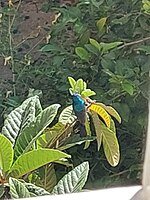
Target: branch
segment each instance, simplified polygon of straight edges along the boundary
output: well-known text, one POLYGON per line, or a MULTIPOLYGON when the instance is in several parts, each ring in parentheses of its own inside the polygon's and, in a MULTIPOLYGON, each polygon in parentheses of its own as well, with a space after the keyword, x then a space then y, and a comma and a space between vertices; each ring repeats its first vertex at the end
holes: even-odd
POLYGON ((150 40, 150 36, 136 41, 130 42, 120 46, 121 47, 116 48, 118 49, 120 49, 133 45, 138 44, 144 42, 148 40, 150 40))

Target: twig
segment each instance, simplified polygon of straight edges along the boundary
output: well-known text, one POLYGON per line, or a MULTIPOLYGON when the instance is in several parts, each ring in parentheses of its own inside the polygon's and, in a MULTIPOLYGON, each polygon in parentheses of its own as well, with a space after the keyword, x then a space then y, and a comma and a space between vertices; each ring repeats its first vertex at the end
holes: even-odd
POLYGON ((9 40, 9 46, 11 58, 12 71, 12 75, 13 87, 13 95, 16 96, 16 92, 15 81, 15 67, 14 58, 13 51, 12 40, 11 27, 10 23, 11 25, 11 17, 9 16, 8 20, 9 26, 8 30, 9 40))
POLYGON ((41 38, 31 49, 27 52, 25 56, 26 56, 39 44, 44 40, 45 36, 41 38))
POLYGON ((118 47, 117 49, 120 49, 133 45, 144 42, 145 41, 150 40, 150 36, 139 40, 138 40, 131 42, 125 44, 118 47))
POLYGON ((8 28, 9 42, 9 46, 11 58, 12 72, 13 89, 13 95, 16 96, 16 92, 15 79, 15 64, 14 60, 13 47, 12 40, 13 42, 11 30, 14 23, 15 17, 16 19, 16 14, 21 4, 21 0, 20 0, 17 6, 15 14, 14 13, 13 17, 11 21, 11 17, 9 14, 8 21, 8 28))

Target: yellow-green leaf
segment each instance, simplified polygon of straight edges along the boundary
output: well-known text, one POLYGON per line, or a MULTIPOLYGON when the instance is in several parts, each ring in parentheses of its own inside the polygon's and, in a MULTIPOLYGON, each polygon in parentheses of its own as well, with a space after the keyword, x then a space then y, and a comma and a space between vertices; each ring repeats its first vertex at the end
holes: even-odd
POLYGON ((100 51, 101 48, 99 43, 94 39, 90 38, 90 41, 91 45, 92 45, 100 51))
POLYGON ((96 103, 96 104, 101 106, 102 107, 112 116, 120 123, 121 123, 121 118, 119 114, 114 108, 110 106, 106 106, 105 104, 101 103, 96 103))
POLYGON ((102 17, 104 18, 99 19, 96 24, 98 28, 99 32, 103 32, 102 31, 106 23, 107 17, 102 17))
POLYGON ((75 88, 76 82, 72 77, 68 77, 68 80, 74 92, 75 92, 75 88))
POLYGON ((80 95, 84 89, 84 83, 83 79, 78 79, 76 83, 75 91, 76 90, 80 95))
POLYGON ((0 134, 0 169, 4 171, 2 172, 7 172, 10 168, 12 164, 13 160, 14 153, 13 148, 11 143, 4 135, 0 134))
POLYGON ((104 121, 109 128, 110 128, 110 121, 111 117, 110 116, 103 107, 98 104, 91 104, 89 108, 91 110, 99 114, 100 116, 104 121))
POLYGON ((118 165, 120 158, 120 153, 118 141, 115 133, 108 128, 101 122, 100 121, 101 125, 101 130, 103 135, 102 139, 103 143, 104 152, 107 159, 107 160, 111 166, 115 166, 118 165))
POLYGON ((10 170, 10 175, 14 177, 20 177, 34 170, 51 162, 54 162, 60 159, 65 158, 70 158, 70 155, 67 154, 57 150, 49 149, 37 149, 35 150, 30 151, 26 153, 25 153, 17 158, 17 159, 14 163, 10 170))
MULTIPOLYGON (((89 137, 90 136, 91 136, 90 123, 86 117, 86 124, 85 122, 86 132, 89 137)), ((90 140, 88 141, 86 141, 85 144, 84 149, 87 149, 88 148, 90 144, 90 140)))
POLYGON ((101 42, 100 45, 102 49, 102 52, 105 53, 112 49, 116 48, 117 47, 123 43, 124 42, 115 42, 107 43, 101 42))
POLYGON ((96 95, 96 93, 90 89, 84 89, 86 90, 82 91, 81 96, 84 96, 82 97, 86 98, 90 96, 96 95))
POLYGON ((148 0, 142 0, 143 6, 143 8, 146 14, 150 14, 150 1, 148 0))
POLYGON ((100 149, 102 141, 102 134, 100 120, 97 113, 93 112, 92 113, 92 117, 95 129, 97 139, 98 151, 100 149))
POLYGON ((133 95, 134 89, 132 85, 130 83, 126 82, 124 83, 122 83, 122 89, 128 93, 128 94, 133 95))
POLYGON ((88 63, 90 56, 90 55, 87 50, 82 47, 76 47, 75 50, 76 54, 83 60, 87 61, 88 63))

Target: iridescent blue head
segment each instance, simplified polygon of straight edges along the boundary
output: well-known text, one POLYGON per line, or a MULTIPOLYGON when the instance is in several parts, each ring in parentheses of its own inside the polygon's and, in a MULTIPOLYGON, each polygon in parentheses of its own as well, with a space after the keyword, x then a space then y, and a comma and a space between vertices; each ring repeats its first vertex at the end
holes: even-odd
POLYGON ((75 112, 80 112, 84 110, 85 108, 85 103, 83 99, 79 96, 80 95, 76 93, 74 94, 73 95, 73 108, 75 112))

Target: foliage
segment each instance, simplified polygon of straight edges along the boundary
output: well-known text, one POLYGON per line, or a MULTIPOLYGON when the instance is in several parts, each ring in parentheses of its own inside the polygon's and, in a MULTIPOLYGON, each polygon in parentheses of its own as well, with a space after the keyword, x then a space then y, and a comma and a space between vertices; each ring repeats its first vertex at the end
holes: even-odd
MULTIPOLYGON (((41 99, 45 107, 50 104, 57 103, 61 103, 64 107, 70 105, 70 100, 68 94, 68 82, 66 81, 68 76, 73 77, 77 80, 82 77, 91 89, 96 91, 96 99, 105 104, 103 108, 113 117, 113 113, 112 106, 119 112, 122 119, 122 125, 116 124, 117 133, 121 151, 121 159, 119 165, 113 169, 108 165, 101 149, 100 153, 96 151, 97 145, 94 141, 85 152, 81 146, 74 146, 66 151, 72 155, 72 160, 75 166, 82 161, 88 160, 91 168, 87 185, 90 189, 94 184, 95 188, 115 185, 134 184, 140 183, 141 179, 141 166, 143 155, 143 135, 145 139, 146 125, 147 105, 149 78, 149 63, 150 57, 149 52, 149 19, 149 0, 134 0, 130 1, 114 0, 103 1, 87 0, 79 0, 75 5, 62 5, 55 1, 50 1, 44 4, 42 8, 43 12, 52 12, 55 16, 50 27, 44 27, 46 33, 46 37, 50 38, 46 43, 43 39, 42 44, 36 44, 41 53, 37 60, 33 58, 32 50, 37 51, 33 48, 24 53, 19 50, 25 46, 28 46, 28 40, 21 41, 18 49, 13 39, 19 23, 20 15, 18 11, 18 7, 5 5, 0 8, 0 58, 7 61, 8 66, 11 67, 13 74, 13 79, 5 83, 10 87, 2 89, 0 93, 0 106, 1 118, 0 122, 1 128, 3 123, 3 117, 13 109, 20 105, 20 103, 27 95, 29 88, 41 90, 43 95, 41 99)), ((52 135, 47 133, 46 129, 44 137, 39 139, 46 144, 49 139, 50 146, 58 146, 57 141, 53 138, 47 138, 52 135)), ((60 132, 55 131, 58 135, 59 141, 62 141, 60 132)), ((102 138, 100 134, 98 146, 101 145, 102 138)), ((97 116, 94 116, 98 127, 101 126, 97 122, 97 116)), ((65 115, 72 108, 68 106, 65 115)), ((63 130, 68 136, 66 129, 63 130)), ((61 121, 63 127, 65 122, 61 121)), ((69 120, 73 120, 71 116, 69 120)), ((67 128, 72 130, 72 127, 67 128)))
POLYGON ((52 192, 52 194, 63 194, 67 193, 80 192, 83 187, 84 186, 87 179, 89 168, 88 162, 84 162, 75 168, 63 177, 54 188, 52 192))
POLYGON ((85 162, 75 168, 63 177, 57 184, 54 188, 51 194, 42 188, 30 183, 28 183, 20 179, 20 180, 10 177, 8 181, 10 191, 6 193, 5 190, 6 186, 4 185, 1 186, 0 197, 0 199, 11 198, 15 199, 22 198, 41 196, 53 194, 62 194, 76 192, 81 190, 85 184, 85 183, 87 179, 89 167, 88 162, 85 162))
MULTIPOLYGON (((107 160, 108 161, 110 165, 115 166, 119 163, 120 157, 120 153, 118 141, 116 135, 116 130, 114 122, 112 118, 111 117, 111 112, 115 118, 121 123, 121 119, 119 115, 115 109, 109 106, 105 106, 104 104, 98 103, 89 98, 91 96, 96 94, 95 92, 89 89, 88 90, 86 84, 82 79, 78 79, 76 82, 72 77, 68 77, 71 86, 70 90, 71 94, 77 92, 84 100, 87 107, 88 112, 91 116, 95 129, 97 142, 98 144, 98 151, 100 148, 102 142, 103 144, 104 150, 107 160), (98 116, 100 116, 100 120, 98 116)), ((91 125, 87 125, 88 124, 88 120, 87 120, 86 129, 87 129, 87 126, 89 127, 91 125)))
MULTIPOLYGON (((62 112, 59 119, 60 121, 50 128, 46 130, 46 128, 54 119, 60 106, 61 105, 55 104, 48 107, 43 110, 40 103, 38 96, 33 96, 24 101, 21 105, 12 111, 8 115, 4 122, 4 125, 2 129, 2 134, 0 134, 0 160, 1 178, 0 182, 3 184, 9 182, 10 188, 10 194, 12 198, 30 197, 31 195, 26 183, 26 185, 18 180, 13 178, 19 178, 26 177, 25 179, 29 178, 31 183, 33 181, 38 185, 40 185, 50 192, 56 183, 55 176, 55 171, 54 167, 52 163, 59 163, 65 165, 70 166, 69 161, 65 160, 71 156, 56 149, 67 149, 77 144, 96 139, 94 138, 85 138, 82 141, 80 137, 78 139, 71 136, 67 142, 67 140, 73 130, 70 124, 67 125, 62 123, 65 111, 62 112), (37 176, 35 181, 34 176, 37 176), (44 177, 42 171, 44 171, 44 177)), ((85 170, 85 167, 89 164, 85 163, 84 170, 84 174, 86 171, 86 175, 83 176, 84 180, 77 180, 76 185, 79 181, 80 190, 83 186, 87 177, 88 170, 85 170), (82 181, 84 183, 80 185, 82 181)), ((31 190, 32 184, 28 184, 29 187, 31 190)), ((70 115, 69 115, 66 121, 67 124, 70 115)), ((2 190, 2 195, 4 195, 2 190)))

